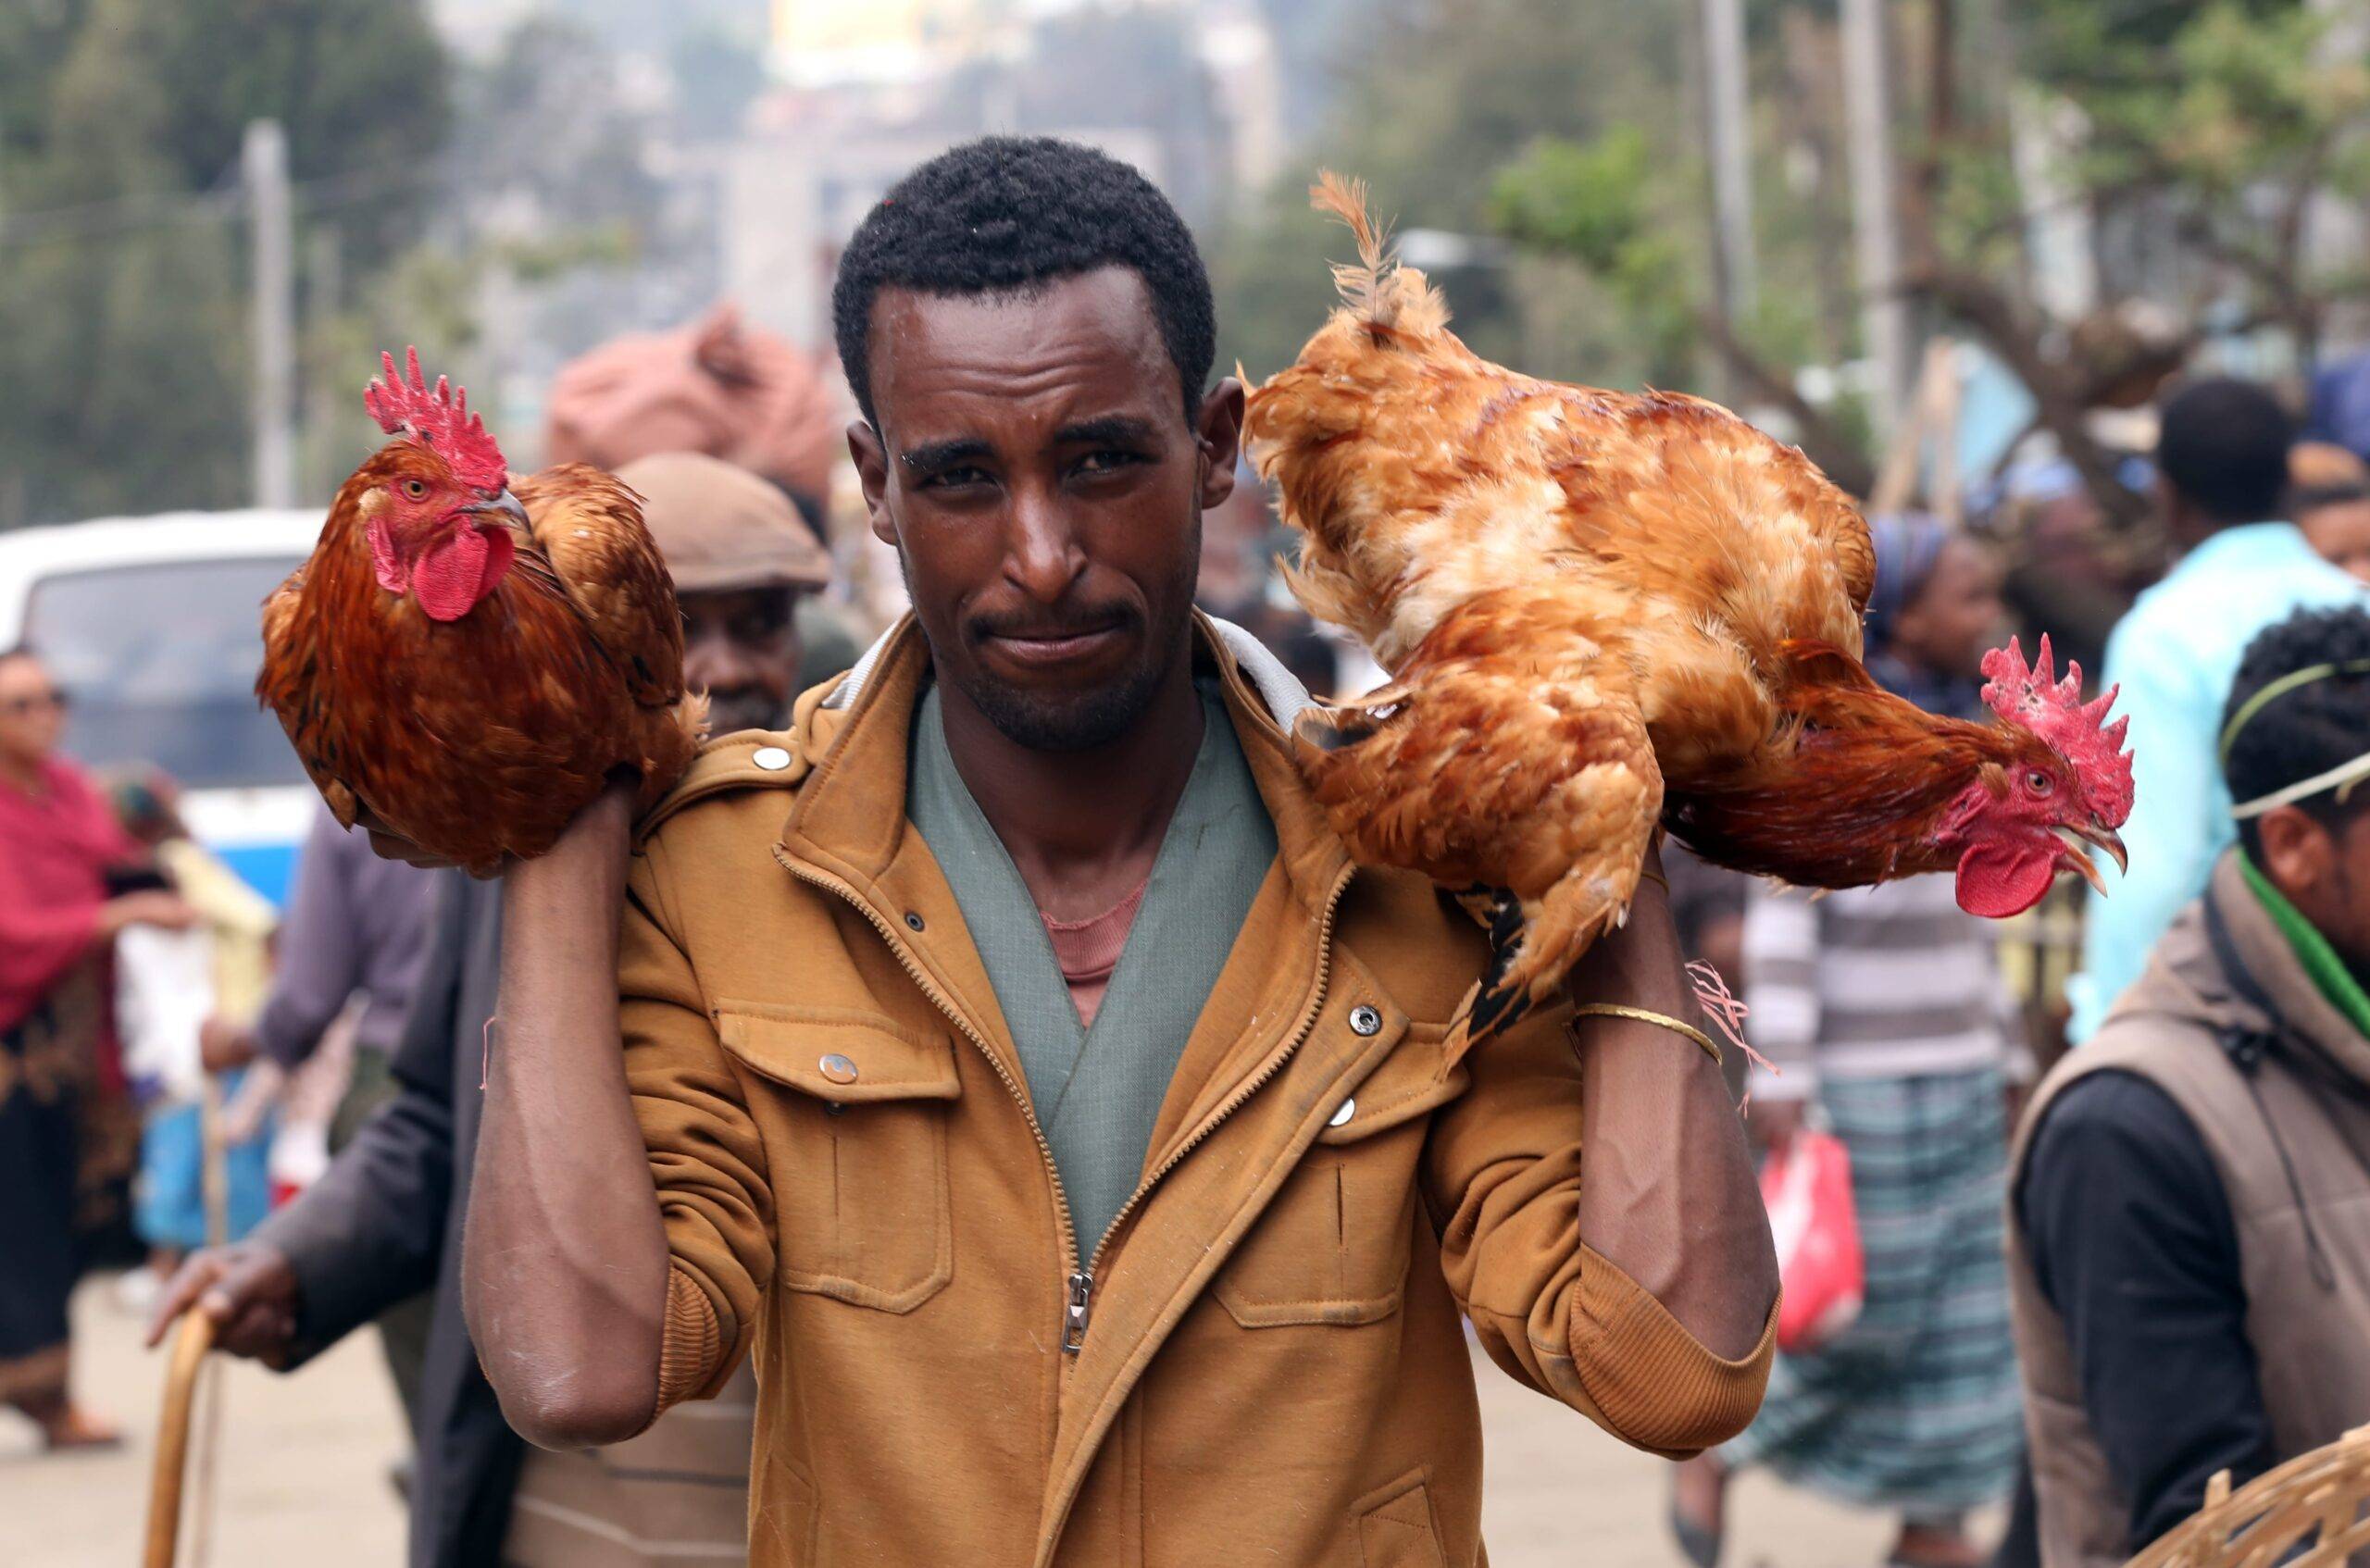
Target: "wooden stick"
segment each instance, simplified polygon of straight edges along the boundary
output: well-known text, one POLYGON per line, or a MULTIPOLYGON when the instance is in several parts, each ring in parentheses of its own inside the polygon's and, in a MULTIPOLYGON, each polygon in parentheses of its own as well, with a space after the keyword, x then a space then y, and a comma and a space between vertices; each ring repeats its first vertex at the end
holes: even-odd
POLYGON ((212 1345, 216 1325, 203 1311, 192 1310, 183 1314, 171 1349, 164 1400, 159 1420, 143 1562, 145 1568, 172 1568, 176 1552, 193 1398, 198 1373, 212 1345))
MULTIPOLYGON (((210 1562, 225 1392, 218 1363, 210 1363, 201 1372, 196 1387, 198 1440, 195 1449, 195 1483, 188 1532, 192 1568, 207 1568, 210 1562)), ((223 1125, 224 1108, 220 1080, 209 1072, 203 1080, 200 1111, 203 1197, 208 1246, 220 1247, 229 1241, 229 1170, 223 1125)))

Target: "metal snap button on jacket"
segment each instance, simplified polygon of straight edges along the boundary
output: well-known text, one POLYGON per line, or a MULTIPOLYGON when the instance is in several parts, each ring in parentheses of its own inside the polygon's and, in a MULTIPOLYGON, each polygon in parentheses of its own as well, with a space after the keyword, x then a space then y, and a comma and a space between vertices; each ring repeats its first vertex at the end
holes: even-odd
POLYGON ((1353 1097, 1344 1101, 1330 1118, 1328 1125, 1332 1127, 1340 1127, 1352 1120, 1356 1112, 1356 1102, 1353 1097))
POLYGON ((839 1084, 854 1083, 859 1075, 856 1065, 848 1056, 837 1053, 823 1055, 818 1064, 820 1074, 829 1081, 839 1084))
POLYGON ((1382 1027, 1382 1018, 1378 1009, 1370 1005, 1361 1004, 1351 1011, 1349 1017, 1350 1027, 1355 1034, 1369 1037, 1378 1033, 1382 1027))
POLYGON ((751 755, 751 761, 757 767, 770 771, 778 771, 788 767, 792 759, 790 753, 785 749, 775 745, 757 748, 751 755))

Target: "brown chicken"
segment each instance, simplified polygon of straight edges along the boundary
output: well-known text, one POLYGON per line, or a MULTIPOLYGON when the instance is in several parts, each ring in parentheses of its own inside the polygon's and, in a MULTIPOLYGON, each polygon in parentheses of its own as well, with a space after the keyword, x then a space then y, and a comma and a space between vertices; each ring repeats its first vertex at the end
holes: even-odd
POLYGON ((524 479, 511 492, 505 460, 462 392, 424 383, 415 350, 400 376, 390 355, 364 401, 392 440, 342 485, 313 554, 264 604, 265 660, 256 684, 339 822, 351 828, 365 810, 393 832, 480 876, 548 849, 568 821, 621 768, 639 773, 642 804, 654 803, 687 768, 705 728, 705 698, 684 693, 681 625, 669 578, 630 490, 608 473, 565 463, 524 479))
POLYGON ((1625 918, 1659 825, 1718 864, 1812 887, 1840 888, 1949 868, 1968 911, 2002 917, 2038 902, 2062 866, 2099 878, 2077 838, 2121 859, 2132 781, 2120 725, 2102 728, 2113 695, 2084 707, 2077 670, 2055 683, 2045 641, 2037 672, 2013 645, 1984 661, 1996 726, 1934 716, 1879 689, 1860 666, 1861 619, 1875 569, 1868 532, 1853 505, 1801 454, 1711 403, 1661 392, 1632 395, 1538 380, 1479 359, 1449 331, 1441 295, 1384 255, 1359 187, 1327 175, 1312 195, 1353 228, 1361 260, 1334 270, 1343 301, 1291 367, 1251 393, 1245 434, 1303 546, 1291 585, 1309 612, 1363 638, 1392 678, 1363 700, 1303 718, 1296 749, 1314 790, 1361 860, 1420 870, 1457 893, 1491 929, 1495 955, 1465 1019, 1465 1044, 1488 1037, 1550 993, 1590 941, 1625 918))

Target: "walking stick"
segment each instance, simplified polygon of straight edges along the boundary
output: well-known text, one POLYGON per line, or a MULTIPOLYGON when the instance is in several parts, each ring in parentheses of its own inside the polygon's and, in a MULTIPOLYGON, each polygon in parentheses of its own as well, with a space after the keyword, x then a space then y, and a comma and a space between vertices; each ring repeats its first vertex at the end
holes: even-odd
MULTIPOLYGON (((206 1415, 200 1455, 197 1499, 191 1524, 196 1562, 204 1562, 209 1542, 214 1452, 218 1447, 222 1388, 206 1373, 216 1330, 212 1318, 193 1307, 183 1313, 172 1342, 157 1435, 143 1562, 144 1568, 173 1568, 177 1556, 195 1412, 203 1390, 206 1415)), ((201 1184, 208 1243, 220 1245, 227 1234, 228 1175, 220 1126, 221 1105, 219 1085, 209 1076, 203 1085, 200 1111, 201 1144, 201 1184)))
MULTIPOLYGON (((199 1375, 196 1393, 203 1433, 196 1452, 196 1483, 190 1528, 192 1568, 209 1568, 225 1396, 218 1363, 206 1363, 199 1375)), ((203 1080, 200 1111, 202 1164, 201 1171, 207 1243, 216 1248, 229 1240, 229 1176, 220 1081, 209 1073, 203 1080)))
POLYGON ((192 1310, 183 1313, 173 1340, 155 1455, 143 1568, 174 1568, 184 1480, 198 1374, 213 1343, 214 1323, 203 1311, 192 1310))

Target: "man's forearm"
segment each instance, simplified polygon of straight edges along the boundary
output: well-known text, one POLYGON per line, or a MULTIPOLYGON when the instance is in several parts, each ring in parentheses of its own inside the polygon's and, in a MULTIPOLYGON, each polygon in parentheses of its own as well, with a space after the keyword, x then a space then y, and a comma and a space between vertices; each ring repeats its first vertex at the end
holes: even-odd
POLYGON ((409 1086, 365 1123, 322 1176, 294 1202, 270 1214, 253 1237, 283 1253, 298 1281, 297 1345, 299 1358, 314 1353, 387 1308, 434 1284, 451 1199, 453 1150, 451 1105, 409 1086))
POLYGON ((617 932, 623 890, 630 798, 613 789, 588 808, 548 855, 512 869, 505 889, 501 1009, 493 1032, 465 1247, 465 1302, 471 1333, 509 1422, 530 1439, 550 1447, 579 1447, 622 1439, 648 1424, 656 1400, 668 1255, 655 1188, 627 1087, 617 1025, 617 932))
MULTIPOLYGON (((1646 1289, 1705 1348, 1727 1360, 1741 1359, 1758 1343, 1778 1288, 1774 1248, 1743 1131, 1716 1064, 1691 1041, 1658 1025, 1615 1016, 1583 1015, 1573 1026, 1586 1081, 1578 1227, 1583 1240, 1646 1289)), ((1577 1002, 1616 1002, 1696 1023, 1700 1018, 1664 894, 1652 881, 1642 883, 1628 926, 1599 941, 1574 969, 1568 985, 1577 1002)))

